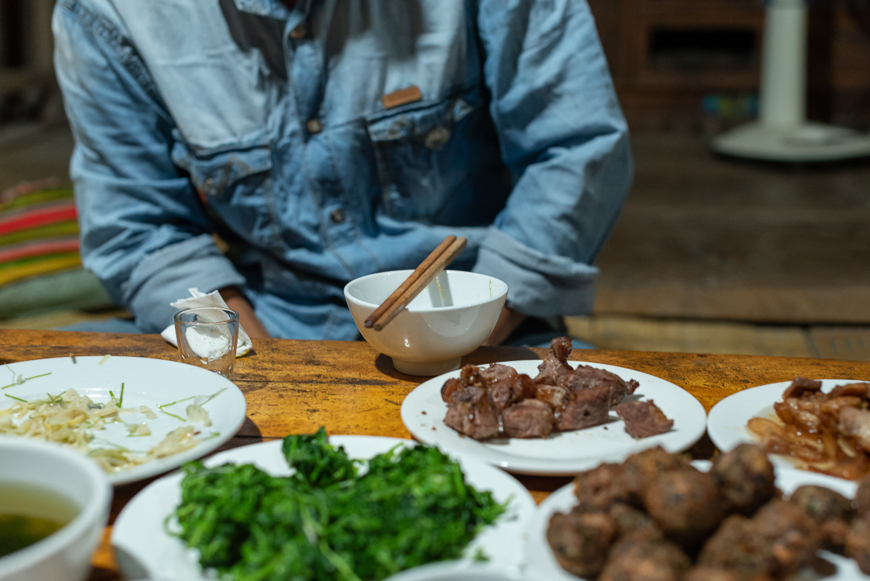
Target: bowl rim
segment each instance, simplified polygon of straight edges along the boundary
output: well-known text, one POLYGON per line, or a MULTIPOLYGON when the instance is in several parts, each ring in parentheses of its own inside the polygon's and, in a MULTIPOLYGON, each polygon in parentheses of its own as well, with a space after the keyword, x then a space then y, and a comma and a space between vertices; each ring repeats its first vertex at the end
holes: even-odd
MULTIPOLYGON (((62 550, 79 539, 97 522, 101 530, 106 525, 113 495, 112 487, 103 471, 98 464, 77 451, 59 444, 37 440, 29 440, 19 436, 2 435, 0 439, 0 450, 11 449, 58 462, 58 468, 62 461, 82 473, 87 481, 90 491, 89 497, 72 520, 56 532, 26 547, 0 558, 0 575, 7 576, 20 572, 47 559, 57 552, 62 550)), ((41 486, 56 492, 57 487, 41 486)))
MULTIPOLYGON (((493 276, 470 271, 456 270, 445 270, 444 273, 456 273, 463 276, 468 275, 474 277, 478 277, 501 283, 504 287, 504 292, 494 294, 491 298, 478 302, 468 304, 436 307, 415 308, 407 307, 406 311, 419 313, 438 312, 445 312, 483 305, 500 300, 508 295, 509 287, 507 283, 493 276)), ((373 273, 356 278, 345 284, 344 289, 344 294, 347 302, 352 302, 360 306, 377 308, 381 303, 374 303, 362 300, 355 297, 350 294, 349 289, 353 284, 362 282, 368 279, 389 274, 394 274, 405 273, 406 277, 412 273, 414 269, 398 269, 396 270, 384 271, 373 273)))

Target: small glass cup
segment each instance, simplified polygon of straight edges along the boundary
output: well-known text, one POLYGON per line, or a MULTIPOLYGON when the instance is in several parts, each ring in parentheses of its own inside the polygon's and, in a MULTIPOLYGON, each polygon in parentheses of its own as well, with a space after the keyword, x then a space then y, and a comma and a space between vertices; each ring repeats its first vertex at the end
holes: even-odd
POLYGON ((182 360, 187 363, 197 365, 226 377, 232 371, 236 355, 239 325, 238 313, 228 308, 218 307, 197 307, 176 312, 174 319, 179 352, 182 360))

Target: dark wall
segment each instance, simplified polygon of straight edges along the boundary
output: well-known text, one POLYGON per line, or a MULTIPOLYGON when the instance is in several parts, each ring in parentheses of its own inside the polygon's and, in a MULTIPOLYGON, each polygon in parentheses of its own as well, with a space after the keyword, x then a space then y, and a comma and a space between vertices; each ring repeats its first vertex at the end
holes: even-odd
POLYGON ((11 67, 22 66, 24 62, 23 13, 23 0, 1 0, 0 5, 0 67, 11 67))
MULTIPOLYGON (((737 123, 754 114, 753 107, 757 100, 764 21, 764 3, 760 0, 589 0, 622 104, 631 123, 636 127, 662 128, 671 125, 703 126, 711 121, 721 126, 737 123)), ((870 2, 840 2, 813 2, 810 12, 808 55, 808 115, 811 119, 841 123, 861 128, 870 127, 870 2)))

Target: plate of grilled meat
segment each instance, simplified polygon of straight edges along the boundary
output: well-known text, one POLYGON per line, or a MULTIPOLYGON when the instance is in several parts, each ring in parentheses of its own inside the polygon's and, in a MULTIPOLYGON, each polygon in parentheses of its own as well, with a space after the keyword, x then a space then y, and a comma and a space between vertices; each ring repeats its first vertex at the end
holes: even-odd
POLYGON ((549 355, 543 360, 512 361, 482 366, 465 365, 462 369, 439 376, 420 385, 405 398, 401 411, 403 422, 416 439, 437 446, 450 453, 474 457, 514 473, 546 475, 572 475, 606 461, 619 461, 643 449, 659 446, 670 452, 682 451, 694 444, 705 433, 706 411, 693 396, 675 384, 639 371, 610 365, 568 361, 572 346, 568 337, 553 339, 549 355))

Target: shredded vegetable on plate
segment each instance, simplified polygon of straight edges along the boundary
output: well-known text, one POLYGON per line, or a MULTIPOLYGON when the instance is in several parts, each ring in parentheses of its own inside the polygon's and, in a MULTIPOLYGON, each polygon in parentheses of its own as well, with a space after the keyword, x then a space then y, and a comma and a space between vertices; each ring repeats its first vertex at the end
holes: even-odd
MULTIPOLYGON (((118 423, 126 425, 130 437, 149 436, 153 433, 146 422, 126 423, 122 415, 139 412, 147 420, 156 419, 156 413, 146 406, 122 408, 123 396, 123 386, 118 398, 111 392, 111 399, 106 403, 96 403, 88 396, 71 389, 60 394, 30 401, 6 394, 17 402, 9 408, 0 410, 0 435, 7 435, 29 437, 70 446, 96 460, 106 472, 115 473, 157 459, 173 455, 195 447, 199 441, 196 428, 190 425, 185 425, 171 431, 156 445, 146 451, 135 451, 100 438, 96 435, 109 424, 118 423)), ((209 396, 197 396, 187 410, 188 422, 211 426, 211 421, 207 411, 201 406, 219 393, 209 396)), ((184 421, 180 416, 173 416, 184 421)))

